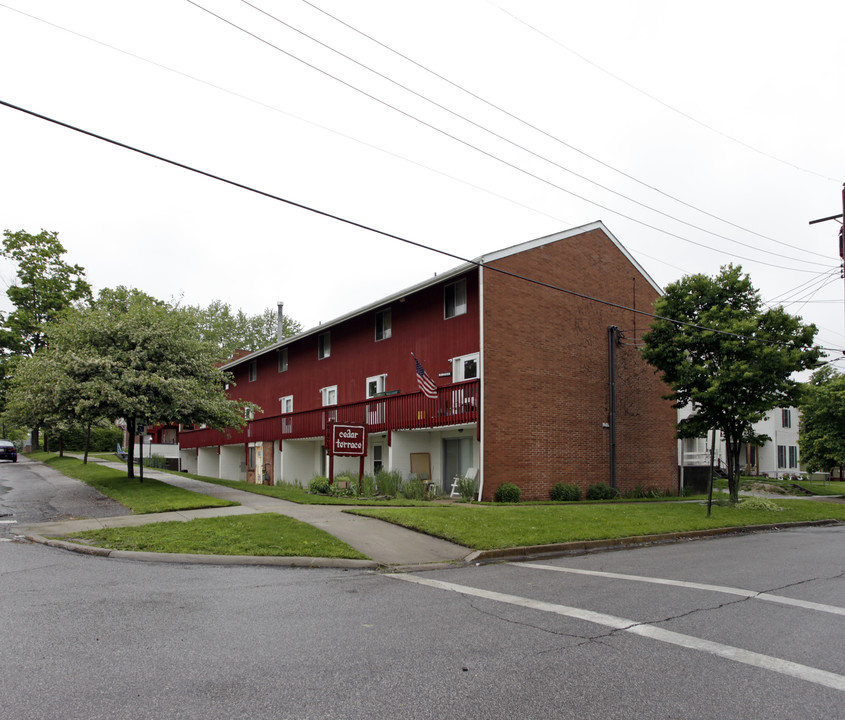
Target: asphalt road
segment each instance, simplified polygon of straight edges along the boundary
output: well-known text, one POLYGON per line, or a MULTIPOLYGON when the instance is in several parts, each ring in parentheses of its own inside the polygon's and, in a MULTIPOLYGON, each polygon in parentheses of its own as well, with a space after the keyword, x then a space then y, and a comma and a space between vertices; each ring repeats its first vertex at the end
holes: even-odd
MULTIPOLYGON (((0 641, 3 647, 0 698, 3 716, 17 718, 399 718, 696 718, 831 719, 845 716, 845 527, 808 528, 518 564, 489 565, 394 576, 362 571, 197 566, 132 562, 85 556, 21 542, 0 542, 0 641)), ((0 486, 9 470, 0 467, 0 486)))
POLYGON ((21 455, 17 463, 0 462, 0 537, 9 535, 16 523, 34 523, 86 517, 103 517, 130 514, 126 508, 83 483, 67 478, 44 464, 31 462, 21 455))

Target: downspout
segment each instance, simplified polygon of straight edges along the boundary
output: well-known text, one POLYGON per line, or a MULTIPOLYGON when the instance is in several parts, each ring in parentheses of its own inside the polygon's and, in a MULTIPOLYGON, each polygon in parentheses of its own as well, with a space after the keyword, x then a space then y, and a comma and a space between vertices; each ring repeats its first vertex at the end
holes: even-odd
POLYGON ((615 405, 615 351, 617 339, 618 328, 615 326, 608 326, 608 351, 609 373, 609 413, 608 418, 610 438, 609 439, 609 459, 610 463, 609 474, 610 472, 609 484, 611 488, 616 488, 616 429, 615 422, 616 418, 615 405))
POLYGON ((479 348, 479 408, 477 437, 479 441, 479 454, 480 476, 477 501, 481 501, 484 483, 484 444, 483 421, 486 404, 484 400, 485 375, 484 370, 484 300, 483 265, 479 264, 478 268, 479 278, 479 335, 480 339, 479 348))

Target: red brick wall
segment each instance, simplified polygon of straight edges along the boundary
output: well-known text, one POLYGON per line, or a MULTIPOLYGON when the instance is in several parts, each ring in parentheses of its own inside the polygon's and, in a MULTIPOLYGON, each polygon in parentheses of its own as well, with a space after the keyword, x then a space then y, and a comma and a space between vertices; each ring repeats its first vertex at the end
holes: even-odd
MULTIPOLYGON (((548 499, 548 490, 557 482, 575 483, 585 489, 592 483, 610 481, 610 431, 602 425, 609 421, 608 326, 615 325, 624 332, 624 342, 633 342, 646 328, 648 317, 534 285, 487 269, 483 270, 484 416, 484 497, 489 500, 502 481, 514 482, 522 488, 524 499, 548 499)), ((639 486, 676 490, 675 410, 661 396, 668 391, 632 345, 621 345, 616 353, 616 485, 622 492, 639 486)), ((649 310, 657 292, 602 230, 596 229, 494 261, 489 265, 628 307, 649 310)))

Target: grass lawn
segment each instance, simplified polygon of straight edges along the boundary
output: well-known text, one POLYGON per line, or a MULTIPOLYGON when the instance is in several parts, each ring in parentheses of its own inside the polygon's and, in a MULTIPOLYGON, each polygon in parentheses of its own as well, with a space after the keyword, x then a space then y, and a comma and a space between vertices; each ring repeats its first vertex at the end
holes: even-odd
POLYGON ((346 511, 391 522, 476 549, 494 549, 600 539, 606 539, 714 528, 733 527, 812 520, 833 519, 845 521, 845 505, 822 503, 805 500, 778 500, 781 511, 753 510, 714 505, 710 519, 706 515, 706 507, 696 503, 624 503, 527 506, 495 506, 457 505, 449 507, 407 508, 371 508, 346 511))
POLYGON ((825 483, 814 481, 797 481, 790 483, 800 487, 816 495, 828 496, 831 495, 845 495, 845 483, 840 481, 834 481, 825 483))
POLYGON ((138 527, 116 528, 75 533, 62 539, 71 541, 80 539, 100 547, 115 549, 167 553, 261 556, 290 556, 366 559, 364 555, 323 531, 291 518, 273 513, 221 518, 197 519, 186 522, 173 522, 155 523, 138 527))
POLYGON ((146 477, 142 483, 137 479, 128 479, 125 471, 105 467, 97 463, 84 464, 78 459, 67 457, 63 458, 51 453, 31 453, 30 458, 44 463, 66 476, 82 481, 135 512, 141 514, 212 507, 225 507, 239 504, 186 490, 146 477))

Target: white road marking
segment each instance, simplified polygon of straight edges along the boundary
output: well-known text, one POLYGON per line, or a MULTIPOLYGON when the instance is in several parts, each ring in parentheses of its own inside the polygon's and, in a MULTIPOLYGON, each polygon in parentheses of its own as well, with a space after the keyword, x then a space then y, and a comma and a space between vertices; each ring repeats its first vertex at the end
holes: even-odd
POLYGON ((830 605, 795 599, 764 592, 760 592, 731 587, 667 579, 570 568, 533 563, 509 563, 515 567, 522 567, 550 571, 593 576, 663 585, 667 585, 733 595, 803 608, 832 614, 845 615, 845 608, 830 605))
POLYGON ((17 521, 15 520, 0 520, 0 524, 17 524, 17 521))
POLYGON ((607 614, 486 590, 431 579, 413 575, 399 573, 387 575, 383 577, 395 579, 443 590, 577 619, 682 647, 710 654, 733 661, 790 676, 845 692, 845 676, 755 652, 670 631, 651 625, 607 614))

